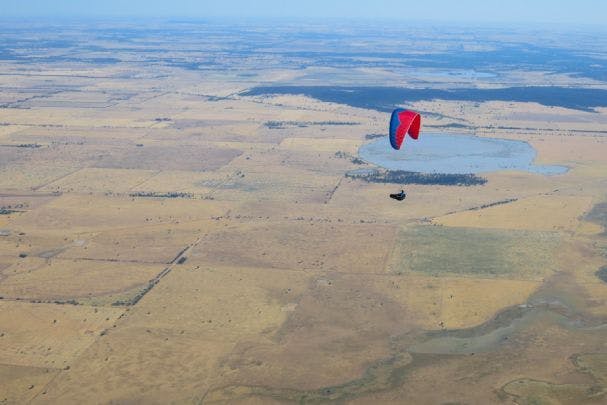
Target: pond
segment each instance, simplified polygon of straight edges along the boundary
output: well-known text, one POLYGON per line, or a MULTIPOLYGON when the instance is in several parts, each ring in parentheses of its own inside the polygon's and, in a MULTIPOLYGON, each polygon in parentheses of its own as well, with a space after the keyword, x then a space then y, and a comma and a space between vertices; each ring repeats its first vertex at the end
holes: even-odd
POLYGON ((536 154, 536 150, 528 143, 523 141, 481 137, 465 135, 452 135, 428 133, 423 133, 418 141, 407 137, 400 151, 392 149, 387 136, 362 146, 359 150, 359 156, 366 161, 389 170, 398 170, 428 173, 449 173, 460 174, 489 172, 503 170, 520 170, 547 175, 561 174, 567 172, 568 168, 563 166, 545 165, 533 165, 536 154))

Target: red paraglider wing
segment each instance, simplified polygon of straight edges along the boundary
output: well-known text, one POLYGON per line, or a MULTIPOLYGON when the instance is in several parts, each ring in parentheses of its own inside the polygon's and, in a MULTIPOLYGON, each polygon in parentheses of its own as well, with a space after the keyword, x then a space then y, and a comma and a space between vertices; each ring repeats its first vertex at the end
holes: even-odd
POLYGON ((390 125, 390 140, 391 144, 394 149, 400 149, 407 133, 414 139, 418 140, 421 126, 421 117, 417 112, 401 109, 397 109, 392 114, 390 125))

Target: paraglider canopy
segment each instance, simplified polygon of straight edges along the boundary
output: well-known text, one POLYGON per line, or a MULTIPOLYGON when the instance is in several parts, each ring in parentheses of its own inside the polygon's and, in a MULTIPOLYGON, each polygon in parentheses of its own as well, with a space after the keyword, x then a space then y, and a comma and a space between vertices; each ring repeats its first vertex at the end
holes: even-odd
POLYGON ((402 109, 397 109, 393 111, 390 123, 390 140, 391 146, 398 151, 401 147, 407 133, 413 139, 417 140, 419 136, 421 125, 421 117, 419 113, 413 111, 402 109))

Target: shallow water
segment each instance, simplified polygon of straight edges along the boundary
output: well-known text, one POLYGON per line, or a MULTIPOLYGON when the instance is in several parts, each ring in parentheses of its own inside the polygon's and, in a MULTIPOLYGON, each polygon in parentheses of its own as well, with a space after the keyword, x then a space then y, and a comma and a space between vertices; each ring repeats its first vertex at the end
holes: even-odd
POLYGON ((415 69, 411 73, 418 76, 446 78, 469 79, 485 79, 494 78, 498 76, 496 73, 492 73, 473 70, 462 69, 458 70, 445 70, 447 71, 439 70, 429 70, 415 69))
POLYGON ((392 150, 387 137, 382 138, 362 146, 359 151, 359 156, 368 162, 390 170, 400 170, 427 173, 449 173, 460 174, 489 172, 503 170, 522 170, 534 173, 549 175, 565 173, 569 168, 562 166, 536 165, 532 164, 536 156, 536 151, 531 145, 523 141, 492 138, 484 138, 466 135, 452 135, 423 133, 418 141, 407 137, 400 151, 392 150))

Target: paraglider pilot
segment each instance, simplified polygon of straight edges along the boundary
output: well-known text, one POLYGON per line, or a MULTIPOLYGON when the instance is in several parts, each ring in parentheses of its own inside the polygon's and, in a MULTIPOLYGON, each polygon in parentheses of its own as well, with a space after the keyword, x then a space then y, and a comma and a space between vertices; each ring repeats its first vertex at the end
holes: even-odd
MULTIPOLYGON (((419 113, 413 111, 402 109, 397 109, 393 111, 390 122, 389 135, 390 143, 393 149, 398 150, 400 149, 407 134, 413 139, 417 140, 419 136, 421 127, 421 117, 419 113)), ((390 194, 390 198, 400 201, 402 201, 407 197, 403 189, 400 193, 390 194)))
POLYGON ((404 200, 406 198, 406 194, 403 189, 400 193, 390 194, 390 198, 400 201, 404 200))

